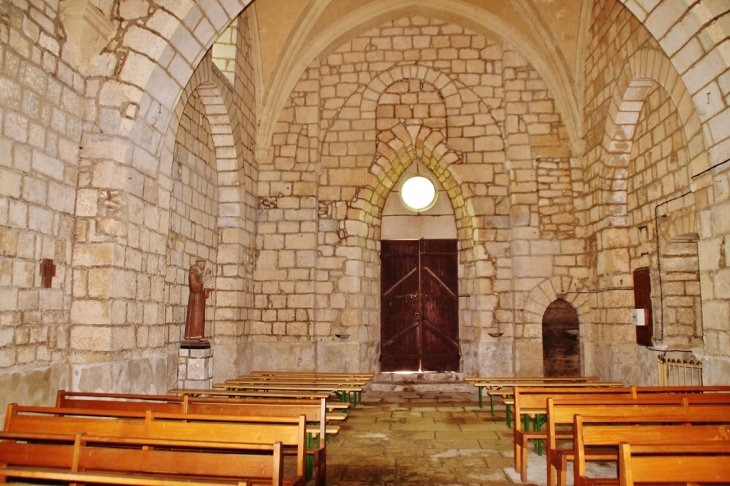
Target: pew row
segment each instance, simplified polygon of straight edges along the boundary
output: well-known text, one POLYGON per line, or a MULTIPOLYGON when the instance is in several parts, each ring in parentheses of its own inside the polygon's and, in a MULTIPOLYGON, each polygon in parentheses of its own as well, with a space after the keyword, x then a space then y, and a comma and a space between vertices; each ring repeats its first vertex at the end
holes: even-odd
POLYGON ((533 386, 538 387, 544 384, 562 384, 583 383, 599 381, 600 377, 590 376, 568 377, 541 377, 535 376, 533 377, 464 377, 464 381, 468 382, 472 382, 478 391, 478 403, 480 408, 483 408, 483 391, 487 390, 490 401, 490 410, 493 417, 495 413, 494 406, 494 396, 497 395, 488 392, 506 388, 512 389, 516 384, 520 386, 533 386))
POLYGON ((40 433, 62 435, 73 435, 84 434, 97 437, 109 437, 119 439, 142 440, 202 441, 235 447, 239 444, 263 444, 268 446, 281 441, 283 452, 294 456, 296 472, 284 478, 284 484, 302 486, 306 483, 305 470, 305 443, 306 425, 304 416, 294 418, 282 417, 259 417, 219 416, 157 412, 115 411, 88 409, 65 409, 49 407, 32 407, 10 404, 7 410, 4 433, 40 433))
MULTIPOLYGON (((548 432, 542 429, 547 416, 546 399, 551 398, 559 402, 574 400, 578 403, 589 403, 597 401, 613 401, 624 398, 657 397, 658 400, 667 400, 663 396, 687 394, 689 401, 696 401, 724 403, 730 401, 730 386, 721 386, 699 387, 694 386, 684 387, 632 387, 599 388, 571 387, 549 388, 516 387, 514 393, 514 429, 515 469, 525 479, 527 471, 526 459, 528 443, 532 442, 536 444, 536 450, 541 454, 541 444, 547 437, 548 432)), ((570 416, 568 423, 573 424, 570 416)))
POLYGON ((238 485, 269 484, 276 485, 287 484, 283 478, 282 446, 280 442, 269 445, 263 444, 225 443, 137 438, 95 437, 84 434, 68 435, 62 434, 1 432, 0 438, 0 483, 9 479, 80 482, 99 484, 126 484, 162 486, 190 485, 193 480, 197 484, 233 484, 238 485))
POLYGON ((328 393, 337 396, 341 401, 350 403, 355 407, 360 400, 365 386, 357 384, 341 383, 337 384, 321 383, 309 383, 305 382, 295 383, 272 381, 263 381, 252 383, 236 382, 234 379, 223 383, 214 383, 212 388, 226 391, 247 392, 292 392, 296 393, 307 392, 317 392, 328 393))
MULTIPOLYGON (((669 422, 677 422, 677 417, 682 417, 688 422, 727 424, 730 419, 730 401, 727 395, 725 403, 712 400, 703 403, 704 395, 682 395, 670 394, 646 397, 605 399, 601 400, 559 400, 547 399, 547 426, 544 432, 546 448, 547 477, 549 486, 558 485, 565 486, 568 461, 574 461, 575 439, 573 425, 576 414, 586 417, 603 417, 607 424, 614 420, 619 423, 632 420, 641 423, 641 417, 667 417, 669 422), (559 441, 567 441, 570 445, 566 448, 559 447, 559 441)), ((610 450, 600 448, 585 454, 588 460, 616 460, 616 449, 610 450)), ((526 478, 526 468, 523 466, 526 478)))
POLYGON ((710 442, 723 442, 730 446, 730 417, 724 420, 726 424, 716 424, 718 418, 706 413, 685 413, 674 416, 656 416, 648 409, 646 414, 635 413, 629 416, 617 417, 586 417, 579 415, 574 416, 574 485, 579 486, 618 486, 619 480, 611 478, 588 477, 586 473, 586 463, 593 457, 600 455, 602 460, 618 460, 618 445, 623 442, 631 444, 655 445, 679 443, 701 445, 710 442), (597 454, 597 450, 605 451, 597 454))
POLYGON ((225 398, 213 399, 184 397, 123 395, 121 400, 117 394, 90 393, 58 391, 57 396, 56 407, 66 409, 93 409, 99 411, 130 411, 143 412, 149 410, 156 412, 185 413, 203 415, 220 415, 264 417, 297 417, 304 414, 307 424, 307 477, 316 474, 316 485, 324 485, 326 481, 326 437, 339 433, 340 427, 330 422, 344 420, 348 414, 340 413, 327 413, 328 407, 325 399, 311 399, 261 400, 253 401, 225 398), (163 401, 169 397, 171 401, 163 401))

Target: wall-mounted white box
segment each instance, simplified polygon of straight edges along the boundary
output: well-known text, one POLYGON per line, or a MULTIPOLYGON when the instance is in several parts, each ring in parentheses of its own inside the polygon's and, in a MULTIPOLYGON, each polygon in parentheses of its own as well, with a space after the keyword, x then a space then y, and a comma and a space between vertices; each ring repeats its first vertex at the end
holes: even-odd
POLYGON ((645 309, 641 308, 643 309, 632 309, 632 324, 636 326, 643 326, 646 324, 645 315, 645 309))

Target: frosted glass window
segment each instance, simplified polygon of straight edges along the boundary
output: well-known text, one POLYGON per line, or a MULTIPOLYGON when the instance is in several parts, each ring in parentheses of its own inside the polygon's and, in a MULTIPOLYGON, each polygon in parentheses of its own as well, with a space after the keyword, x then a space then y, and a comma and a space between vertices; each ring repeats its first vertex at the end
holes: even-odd
POLYGON ((412 211, 419 212, 425 211, 433 206, 436 201, 437 195, 437 191, 435 185, 429 178, 416 174, 404 181, 400 192, 401 200, 406 208, 412 211))

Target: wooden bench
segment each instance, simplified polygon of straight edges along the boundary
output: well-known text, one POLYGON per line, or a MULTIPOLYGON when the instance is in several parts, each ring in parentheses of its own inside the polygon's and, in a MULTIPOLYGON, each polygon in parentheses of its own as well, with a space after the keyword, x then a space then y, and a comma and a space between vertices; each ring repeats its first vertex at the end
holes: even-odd
MULTIPOLYGON (((87 392, 61 390, 57 392, 56 407, 82 408, 103 408, 118 409, 118 403, 139 403, 139 410, 168 411, 173 412, 177 410, 174 406, 165 404, 190 403, 223 403, 230 403, 284 404, 304 402, 318 402, 324 399, 328 412, 347 412, 352 406, 348 403, 337 401, 327 401, 328 394, 308 394, 305 398, 282 397, 277 394, 270 397, 247 397, 231 398, 227 396, 217 396, 219 390, 215 391, 216 396, 204 397, 197 396, 204 392, 174 395, 129 394, 102 392, 87 392), (93 406, 87 407, 85 403, 93 404, 93 406)), ((188 408, 184 405, 184 409, 188 408)))
POLYGON ((351 403, 355 407, 360 400, 364 387, 359 385, 343 384, 327 384, 297 383, 287 384, 267 381, 253 384, 239 383, 214 383, 212 388, 228 391, 243 391, 270 392, 274 391, 283 392, 322 392, 336 395, 341 401, 351 403))
POLYGON ((618 485, 618 479, 589 477, 586 474, 586 463, 589 458, 595 457, 597 447, 601 450, 601 460, 618 460, 618 445, 622 442, 633 444, 670 444, 674 443, 701 444, 712 441, 724 441, 730 444, 730 416, 725 419, 726 424, 717 425, 718 418, 699 410, 699 413, 692 413, 691 409, 674 417, 653 415, 650 410, 621 417, 586 417, 579 415, 574 416, 574 485, 579 486, 618 485))
MULTIPOLYGON (((465 377, 463 381, 472 382, 478 391, 478 399, 479 407, 483 409, 483 390, 492 391, 505 388, 513 388, 515 383, 524 386, 540 386, 544 384, 555 383, 581 383, 599 381, 600 377, 465 377)), ((494 394, 487 393, 490 399, 490 410, 493 417, 495 413, 494 406, 494 394)))
POLYGON ((619 447, 620 486, 632 486, 637 483, 650 483, 663 482, 695 484, 700 483, 730 483, 730 445, 725 443, 691 444, 674 444, 646 445, 621 443, 619 447))
POLYGON ((145 400, 146 396, 142 396, 126 394, 122 400, 115 394, 67 392, 60 390, 57 394, 56 406, 60 408, 70 408, 93 409, 99 411, 143 411, 150 410, 158 412, 187 413, 202 415, 211 415, 297 417, 304 414, 307 424, 307 478, 316 473, 317 485, 324 485, 326 481, 326 438, 339 433, 339 426, 329 423, 333 420, 338 421, 344 420, 348 415, 341 413, 327 413, 327 403, 325 399, 287 399, 274 402, 267 400, 253 402, 228 398, 212 399, 170 396, 171 402, 163 402, 165 396, 153 396, 153 399, 145 400))
POLYGON ((90 408, 102 410, 127 410, 165 412, 177 413, 185 410, 184 397, 171 395, 157 395, 85 392, 72 392, 65 390, 57 390, 55 406, 59 408, 90 408))
MULTIPOLYGON (((549 486, 566 484, 567 463, 574 460, 574 438, 573 423, 575 415, 615 418, 620 421, 621 417, 646 415, 674 417, 688 413, 689 408, 699 416, 714 417, 719 423, 730 416, 730 401, 721 402, 711 397, 705 404, 701 401, 708 398, 701 395, 690 396, 676 394, 641 396, 634 398, 619 398, 592 400, 588 398, 584 399, 563 399, 559 401, 550 398, 547 402, 547 430, 532 433, 532 439, 545 439, 548 482, 549 486), (567 449, 559 447, 558 440, 568 440, 571 445, 567 449)), ((593 455, 593 460, 601 460, 607 458, 605 450, 593 455)), ((523 474, 526 479, 526 465, 523 463, 523 474)))
POLYGON ((263 484, 277 485, 288 484, 304 484, 284 480, 281 442, 268 445, 261 443, 248 444, 142 438, 96 437, 85 434, 16 433, 3 431, 0 435, 0 482, 6 482, 8 478, 35 481, 63 481, 102 484, 127 484, 157 486, 171 486, 197 484, 234 484, 238 485, 263 484))
POLYGON ((10 404, 7 409, 5 432, 20 432, 104 436, 120 438, 204 441, 229 444, 248 443, 272 444, 280 441, 286 455, 287 451, 296 457, 296 474, 286 482, 293 484, 302 484, 306 483, 305 470, 305 445, 306 423, 303 415, 296 418, 278 417, 253 417, 201 415, 180 413, 96 410, 92 409, 65 409, 49 407, 26 407, 10 404))
POLYGON ((308 377, 325 377, 329 378, 334 377, 352 377, 372 380, 376 373, 368 372, 316 372, 294 371, 284 371, 262 370, 254 370, 249 373, 249 375, 270 376, 285 376, 308 377))
POLYGON ((623 383, 619 382, 604 382, 597 381, 593 382, 577 382, 573 383, 555 382, 536 384, 524 384, 512 383, 502 388, 491 389, 487 392, 492 404, 495 396, 501 396, 505 405, 506 413, 506 419, 508 427, 511 427, 511 408, 514 404, 514 390, 518 388, 540 388, 553 389, 576 388, 582 388, 590 390, 602 388, 621 388, 625 387, 623 383))
POLYGON ((239 390, 211 389, 192 389, 174 388, 167 391, 168 393, 176 395, 195 397, 214 397, 218 398, 222 397, 239 398, 276 399, 284 399, 331 398, 332 392, 314 391, 308 391, 304 390, 294 391, 289 390, 265 391, 253 389, 239 390))
MULTIPOLYGON (((218 415, 294 417, 304 414, 307 424, 307 454, 312 456, 311 464, 314 469, 317 486, 322 486, 326 485, 326 447, 327 437, 339 433, 340 427, 328 423, 328 418, 332 418, 334 414, 327 414, 326 401, 322 399, 317 403, 306 401, 291 402, 284 404, 263 404, 237 403, 229 401, 207 402, 193 401, 188 404, 187 413, 218 415)), ((347 416, 343 414, 337 414, 338 418, 347 416)), ((311 477, 308 471, 307 477, 311 477)))
POLYGON ((547 431, 541 431, 547 413, 546 406, 546 400, 551 397, 558 401, 573 400, 578 400, 582 402, 594 400, 612 400, 623 397, 632 397, 659 396, 669 394, 692 394, 704 397, 696 400, 726 402, 730 387, 722 386, 698 387, 637 387, 598 388, 574 387, 542 387, 538 388, 522 387, 515 387, 514 411, 515 421, 514 431, 515 471, 523 471, 523 461, 527 456, 527 446, 530 441, 534 441, 537 445, 536 450, 541 453, 540 445, 547 437, 547 431), (530 418, 532 418, 533 430, 530 430, 530 418))
MULTIPOLYGON (((514 466, 516 471, 520 473, 524 481, 527 475, 527 458, 529 442, 534 442, 547 439, 547 431, 541 430, 547 413, 547 398, 563 399, 606 400, 616 398, 631 398, 634 394, 634 389, 630 387, 614 388, 598 388, 588 390, 582 387, 538 388, 516 387, 514 391, 514 427, 513 431, 514 453, 514 466), (532 430, 530 430, 530 417, 534 418, 532 430)), ((536 448, 540 453, 540 447, 536 448)))
POLYGON ((341 383, 356 384, 363 386, 367 385, 372 380, 369 378, 343 376, 309 376, 287 375, 241 375, 236 378, 226 380, 226 382, 245 382, 250 383, 273 381, 292 383, 330 383, 339 384, 341 383))

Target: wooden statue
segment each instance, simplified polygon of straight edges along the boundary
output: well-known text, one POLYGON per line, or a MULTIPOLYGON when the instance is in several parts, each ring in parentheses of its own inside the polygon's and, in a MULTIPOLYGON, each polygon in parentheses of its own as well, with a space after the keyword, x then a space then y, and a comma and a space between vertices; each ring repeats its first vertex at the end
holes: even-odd
POLYGON ((187 317, 185 331, 185 339, 182 344, 182 347, 206 348, 210 347, 210 343, 205 339, 205 313, 206 301, 213 289, 212 281, 212 277, 210 269, 206 269, 206 261, 203 259, 197 259, 195 264, 190 268, 189 275, 189 286, 190 290, 188 304, 187 317))

